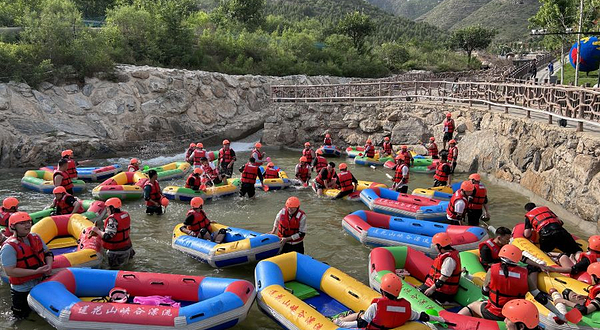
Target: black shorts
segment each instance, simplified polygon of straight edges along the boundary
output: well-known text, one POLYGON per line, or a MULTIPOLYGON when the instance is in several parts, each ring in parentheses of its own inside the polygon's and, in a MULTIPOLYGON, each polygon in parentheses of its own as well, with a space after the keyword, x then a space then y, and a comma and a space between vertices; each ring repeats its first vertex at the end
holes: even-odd
POLYGON ((395 189, 396 192, 402 193, 406 194, 408 191, 408 185, 403 185, 405 186, 400 186, 395 189))
POLYGON ((447 182, 446 181, 442 181, 434 180, 434 185, 432 186, 436 187, 441 186, 446 186, 447 184, 447 182))
POLYGON ((27 299, 29 292, 19 292, 11 289, 11 296, 12 304, 11 309, 15 318, 19 319, 23 319, 28 317, 31 311, 31 310, 28 304, 27 299))
POLYGON ((347 190, 345 191, 341 191, 336 195, 335 199, 339 199, 349 195, 354 192, 352 191, 354 190, 347 190))
POLYGON ((468 225, 471 226, 479 226, 479 220, 481 217, 483 213, 483 209, 468 209, 467 212, 468 225))
POLYGON ((562 226, 558 225, 551 224, 544 227, 540 232, 540 240, 539 238, 540 245, 540 249, 545 252, 549 252, 557 248, 562 252, 566 254, 573 254, 578 251, 582 251, 582 248, 579 246, 570 233, 565 230, 562 226), (546 228, 551 225, 553 227, 546 228))
POLYGON ((496 321, 502 321, 506 318, 502 317, 499 317, 494 314, 490 312, 486 309, 486 305, 490 302, 484 302, 481 306, 480 312, 484 319, 486 319, 496 321))
POLYGON ((314 183, 317 190, 318 189, 325 189, 327 188, 323 185, 315 181, 314 183))
POLYGON ((283 248, 282 249, 281 254, 289 252, 297 252, 303 254, 304 254, 304 246, 303 241, 297 244, 287 244, 289 243, 284 244, 283 248))
MULTIPOLYGON (((437 291, 435 291, 429 298, 441 303, 454 301, 454 295, 445 294, 437 291)), ((424 293, 424 292, 430 287, 423 283, 422 285, 418 287, 418 290, 424 293)))
POLYGON ((157 206, 151 205, 153 206, 147 206, 146 213, 150 215, 154 214, 155 213, 158 215, 162 215, 163 211, 162 206, 157 206))
POLYGON ((221 163, 220 169, 220 173, 228 178, 231 178, 233 173, 233 166, 230 168, 226 167, 228 166, 228 163, 221 163))
POLYGON ((240 195, 242 197, 244 197, 247 192, 248 196, 249 197, 254 197, 255 193, 255 188, 253 183, 243 183, 241 184, 240 195))
POLYGON ((453 139, 453 133, 446 132, 443 137, 443 141, 447 142, 453 139))

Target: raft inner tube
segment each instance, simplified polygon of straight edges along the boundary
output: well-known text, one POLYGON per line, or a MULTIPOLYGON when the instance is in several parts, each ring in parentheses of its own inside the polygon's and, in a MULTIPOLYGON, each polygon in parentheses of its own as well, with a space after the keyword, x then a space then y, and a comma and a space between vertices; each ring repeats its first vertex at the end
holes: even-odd
MULTIPOLYGON (((25 188, 36 191, 41 193, 50 194, 55 187, 53 181, 53 173, 51 172, 40 170, 28 170, 24 175, 21 180, 21 185, 25 188)), ((80 193, 85 189, 86 185, 83 180, 72 180, 74 193, 80 193)))
POLYGON ((163 195, 171 200, 183 201, 186 202, 195 197, 202 197, 205 201, 211 199, 234 195, 240 190, 241 181, 237 178, 231 178, 226 180, 228 181, 215 186, 207 187, 205 191, 201 190, 194 190, 190 188, 175 186, 168 186, 163 189, 163 195))
POLYGON ((376 187, 363 190, 360 195, 361 199, 371 210, 389 215, 402 216, 421 220, 440 221, 447 221, 446 210, 448 205, 448 201, 441 201, 407 194, 403 194, 390 189, 376 187))
POLYGON ((110 198, 116 197, 122 200, 136 200, 142 198, 143 194, 143 186, 149 179, 147 174, 137 171, 135 172, 122 172, 106 180, 97 186, 92 190, 92 194, 95 199, 102 200, 106 200, 110 198))

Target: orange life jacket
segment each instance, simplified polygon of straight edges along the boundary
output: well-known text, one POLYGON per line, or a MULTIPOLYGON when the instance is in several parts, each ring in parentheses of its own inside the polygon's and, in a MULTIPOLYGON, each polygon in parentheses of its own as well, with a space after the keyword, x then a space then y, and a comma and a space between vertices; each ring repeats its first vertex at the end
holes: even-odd
POLYGON ((429 273, 426 278, 425 283, 429 288, 436 283, 434 282, 442 276, 441 269, 443 262, 446 258, 452 258, 456 262, 456 266, 453 272, 449 278, 445 281, 441 288, 436 288, 436 291, 439 292, 450 295, 454 295, 458 292, 461 269, 462 269, 458 251, 452 249, 452 251, 441 254, 437 256, 433 263, 429 273))
POLYGON ((487 194, 487 190, 483 184, 479 183, 475 188, 472 197, 469 202, 468 207, 470 209, 475 209, 480 210, 482 209, 486 199, 487 194))
MULTIPOLYGON (((295 234, 300 233, 299 229, 300 227, 300 221, 305 214, 302 210, 298 209, 294 216, 290 217, 289 211, 287 207, 282 209, 282 211, 278 223, 278 236, 282 238, 291 236, 295 234)), ((300 237, 300 238, 290 241, 294 243, 302 241, 304 237, 300 237)))
POLYGON ((529 290, 527 278, 528 272, 525 267, 507 265, 508 274, 505 274, 502 263, 496 263, 491 266, 490 270, 489 297, 486 309, 493 314, 499 317, 502 317, 502 307, 511 300, 516 299, 523 299, 529 290))
POLYGON ((154 181, 154 184, 152 183, 148 180, 145 185, 144 187, 149 186, 151 187, 151 191, 149 197, 149 201, 148 201, 146 201, 146 205, 148 206, 152 206, 153 205, 150 201, 152 201, 159 203, 160 203, 162 196, 161 190, 159 184, 157 180, 154 181))
POLYGON ((405 151, 401 151, 400 154, 404 156, 404 163, 409 166, 410 166, 410 162, 412 158, 412 157, 409 151, 407 150, 405 151))
POLYGON ((78 177, 76 161, 70 158, 68 158, 67 161, 67 168, 66 172, 68 173, 70 178, 75 179, 78 177))
POLYGON ((223 148, 222 147, 219 151, 219 162, 221 163, 228 164, 233 160, 232 149, 223 150, 225 149, 223 148))
POLYGON ((455 120, 452 119, 444 121, 444 124, 445 132, 449 133, 453 133, 455 129, 454 121, 455 120))
POLYGON ((315 170, 316 170, 318 174, 323 168, 327 167, 327 162, 326 158, 321 156, 317 155, 316 159, 317 159, 315 166, 315 170))
MULTIPOLYGON (((10 245, 16 252, 17 262, 15 266, 17 268, 32 269, 36 269, 46 264, 45 261, 45 256, 43 247, 43 243, 40 237, 29 233, 26 237, 30 245, 27 244, 13 236, 9 237, 4 244, 10 245)), ((22 277, 9 277, 9 282, 14 285, 23 284, 31 280, 41 278, 44 274, 36 274, 22 277)))
POLYGON ((439 162, 436 168, 435 174, 434 175, 434 179, 441 182, 448 182, 448 175, 445 171, 444 173, 444 167, 450 166, 449 165, 449 164, 445 162, 439 162))
POLYGON ((241 182, 244 183, 250 183, 254 184, 258 175, 259 167, 250 163, 246 163, 244 167, 244 169, 241 176, 241 182))
MULTIPOLYGON (((479 243, 478 247, 480 251, 483 246, 488 246, 492 254, 492 259, 496 262, 500 262, 500 259, 498 255, 501 248, 501 247, 493 242, 493 239, 489 239, 483 242, 479 243)), ((484 265, 484 262, 481 257, 479 259, 481 264, 485 266, 490 266, 488 265, 484 265)))
POLYGON ((448 205, 447 210, 447 215, 450 219, 457 220, 462 220, 464 217, 468 208, 468 200, 464 194, 462 189, 458 189, 452 196, 448 205), (460 200, 463 200, 465 204, 465 208, 461 214, 458 214, 455 210, 455 203, 460 200))
POLYGON ((427 149, 430 156, 434 157, 438 156, 438 148, 435 142, 431 142, 428 147, 427 149))
POLYGON ((312 149, 308 148, 310 149, 303 149, 302 152, 302 156, 306 157, 307 161, 307 163, 311 164, 313 159, 312 150, 312 149))
POLYGON ((449 147, 447 159, 450 163, 454 161, 458 158, 458 149, 455 145, 454 147, 449 147))
POLYGON ((186 218, 193 214, 194 220, 192 224, 193 225, 189 225, 188 224, 187 229, 195 233, 196 234, 198 234, 202 228, 204 228, 208 229, 210 225, 210 221, 207 217, 204 211, 204 210, 201 209, 197 211, 193 209, 192 209, 187 212, 186 218))
POLYGON ((370 158, 376 157, 375 156, 375 149, 372 145, 368 144, 364 146, 364 156, 370 158))
POLYGON ((310 178, 310 169, 308 165, 304 164, 298 164, 296 167, 296 176, 301 180, 304 182, 308 181, 310 178))
POLYGON ((383 146, 384 152, 385 153, 389 155, 391 155, 393 152, 392 144, 389 142, 383 142, 383 146))
MULTIPOLYGON (((54 204, 56 208, 56 214, 59 215, 69 214, 73 213, 74 205, 69 205, 66 201, 67 197, 74 197, 66 192, 65 194, 63 194, 62 198, 58 200, 55 197, 53 205, 54 204)), ((81 213, 85 212, 80 201, 80 205, 78 209, 74 212, 76 213, 81 213)))
POLYGON ((105 231, 111 218, 117 220, 117 232, 112 238, 104 240, 104 238, 102 242, 104 249, 116 251, 128 249, 132 247, 130 236, 130 224, 131 220, 129 214, 123 211, 117 213, 111 214, 105 221, 105 231))
POLYGON ((394 175, 393 182, 398 183, 404 184, 408 184, 409 180, 409 172, 407 172, 406 176, 403 176, 402 171, 403 173, 403 168, 406 167, 408 168, 406 164, 403 163, 403 164, 396 166, 395 177, 394 175))
POLYGON ((548 207, 544 206, 536 207, 525 214, 525 216, 530 222, 534 230, 539 233, 541 229, 547 225, 552 223, 556 223, 562 225, 562 222, 555 213, 551 211, 548 207))
POLYGON ((202 182, 202 178, 193 174, 190 174, 186 181, 185 188, 188 188, 196 190, 201 186, 202 182))
POLYGON ((206 157, 206 151, 203 149, 197 149, 192 153, 193 155, 193 165, 201 165, 201 161, 199 160, 203 157, 206 157))
POLYGON ((337 175, 339 182, 339 189, 342 191, 347 191, 352 190, 354 189, 353 182, 352 177, 353 179, 351 172, 347 171, 343 172, 341 172, 337 174, 337 175))
POLYGON ((53 174, 53 181, 57 175, 61 175, 62 176, 62 180, 60 185, 64 187, 67 191, 71 190, 74 186, 72 182, 71 178, 67 172, 65 171, 63 171, 55 170, 53 174))
POLYGON ((270 167, 266 167, 264 173, 263 178, 266 179, 274 179, 279 178, 279 172, 275 169, 270 167))
POLYGON ((398 300, 392 300, 384 297, 374 298, 371 304, 375 303, 377 305, 376 314, 372 321, 367 325, 366 330, 375 330, 390 329, 402 326, 410 319, 412 313, 410 302, 402 298, 398 300))

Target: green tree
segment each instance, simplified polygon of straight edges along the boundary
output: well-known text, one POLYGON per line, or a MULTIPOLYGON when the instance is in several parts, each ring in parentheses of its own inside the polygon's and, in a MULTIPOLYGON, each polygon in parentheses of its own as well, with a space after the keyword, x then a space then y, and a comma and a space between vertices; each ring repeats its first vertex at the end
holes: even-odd
POLYGON ((364 51, 365 38, 372 33, 375 29, 375 27, 369 16, 355 11, 356 12, 349 13, 343 18, 338 22, 338 30, 339 32, 348 36, 352 39, 354 47, 361 53, 364 51))
POLYGON ((84 18, 89 19, 100 19, 105 15, 107 10, 111 8, 115 4, 115 0, 74 0, 75 4, 81 12, 84 18))
POLYGON ((379 55, 381 59, 388 69, 394 72, 397 72, 401 69, 402 65, 410 59, 410 55, 407 49, 401 45, 395 42, 390 43, 386 43, 382 44, 379 50, 379 55))
POLYGON ((484 49, 488 47, 497 33, 497 31, 484 28, 480 26, 470 26, 465 28, 454 31, 452 37, 451 42, 454 48, 461 49, 467 53, 468 62, 470 64, 472 52, 479 49, 484 49))
POLYGON ((265 0, 221 0, 221 2, 218 11, 223 13, 227 17, 236 21, 244 25, 252 30, 262 25, 265 19, 264 12, 265 0))

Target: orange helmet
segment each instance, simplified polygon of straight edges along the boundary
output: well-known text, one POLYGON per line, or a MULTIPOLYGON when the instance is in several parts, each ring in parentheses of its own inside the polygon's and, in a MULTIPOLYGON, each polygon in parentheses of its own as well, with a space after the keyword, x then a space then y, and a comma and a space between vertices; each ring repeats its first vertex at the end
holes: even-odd
MULTIPOLYGON (((600 262, 594 262, 588 266, 587 271, 590 275, 594 275, 598 278, 600 278, 600 262)), ((12 215, 11 218, 12 220, 12 215)), ((19 213, 18 211, 17 213, 19 213)))
POLYGON ((161 205, 165 207, 169 205, 169 199, 165 197, 162 197, 160 203, 161 205))
POLYGON ((443 247, 449 246, 452 244, 452 240, 449 234, 448 234, 444 232, 440 232, 440 233, 435 234, 432 239, 432 243, 434 244, 438 244, 443 247))
POLYGON ((430 141, 434 142, 435 141, 435 137, 431 136, 433 137, 430 137, 430 141))
POLYGON ((192 208, 198 208, 204 204, 204 200, 200 197, 195 197, 191 199, 190 204, 192 208))
POLYGON ((452 114, 451 113, 447 113, 446 116, 447 118, 451 118, 452 116, 452 114))
POLYGON ((408 147, 406 145, 402 145, 401 148, 402 150, 406 150, 408 147))
POLYGON ((189 149, 190 148, 196 147, 196 144, 194 143, 190 143, 189 145, 189 149))
POLYGON ((22 222, 30 221, 32 220, 29 214, 25 212, 16 212, 12 214, 9 219, 9 227, 13 227, 16 224, 22 222))
POLYGON ((521 260, 522 256, 522 251, 514 245, 508 244, 502 247, 498 255, 499 257, 508 259, 514 263, 518 263, 521 260))
POLYGON ((61 152, 61 156, 64 157, 68 155, 71 156, 73 155, 73 151, 69 149, 65 150, 61 152))
POLYGON ((222 143, 223 145, 230 144, 230 141, 226 139, 222 141, 222 143))
POLYGON ((367 139, 366 142, 368 144, 372 143, 372 140, 371 139, 367 139))
POLYGON ((116 303, 126 303, 128 299, 129 295, 125 289, 120 287, 115 287, 109 291, 109 293, 108 297, 109 297, 111 302, 116 303), (114 294, 119 294, 118 298, 117 296, 113 297, 114 294))
POLYGON ((54 188, 52 192, 54 194, 62 193, 66 193, 66 189, 62 186, 58 186, 54 188))
POLYGON ((262 146, 263 145, 259 142, 258 142, 253 145, 257 148, 261 148, 262 146))
POLYGON ((311 145, 310 142, 305 142, 304 146, 307 147, 305 146, 310 146, 311 145))
POLYGON ((390 138, 386 136, 385 138, 384 136, 384 141, 389 141, 390 139, 390 138))
POLYGON ((321 155, 323 154, 323 150, 321 149, 317 149, 316 152, 316 154, 321 155))
POLYGON ((115 197, 111 198, 110 197, 107 201, 106 199, 105 205, 108 206, 106 207, 111 206, 115 208, 120 209, 122 205, 122 203, 120 199, 115 197))
POLYGON ((293 196, 287 199, 286 204, 285 202, 286 207, 291 208, 298 208, 300 205, 300 201, 297 197, 293 196))
POLYGON ((274 167, 275 166, 273 162, 269 162, 267 165, 267 167, 274 167))
POLYGON ((3 200, 2 207, 5 209, 10 209, 14 207, 17 207, 19 203, 18 199, 14 197, 8 197, 3 200))
POLYGON ((196 146, 198 148, 203 148, 203 143, 197 143, 196 146))
POLYGON ((401 291, 402 287, 402 280, 396 274, 392 273, 387 273, 382 277, 380 290, 388 293, 395 297, 399 297, 398 296, 401 291))
POLYGON ((449 144, 456 144, 456 140, 454 139, 453 139, 449 141, 449 144))
POLYGON ((396 156, 395 159, 396 160, 404 160, 405 158, 406 157, 402 154, 400 154, 396 156))
POLYGON ((130 160, 130 164, 135 164, 139 163, 139 160, 137 158, 133 158, 130 160))
POLYGON ((588 248, 595 251, 599 251, 600 253, 600 235, 592 235, 588 240, 588 248))
POLYGON ((203 173, 203 169, 198 167, 199 168, 194 168, 193 174, 201 174, 203 173))
POLYGON ((468 192, 472 192, 474 190, 474 186, 472 182, 470 181, 463 181, 460 187, 461 190, 468 192))
POLYGON ((304 156, 303 156, 299 158, 299 161, 302 162, 307 162, 308 161, 306 157, 304 156))
POLYGON ((481 181, 481 177, 478 173, 474 173, 469 176, 469 180, 481 181))
POLYGON ((513 299, 508 302, 503 306, 502 310, 502 314, 513 323, 522 322, 527 328, 532 329, 539 325, 539 314, 538 310, 535 305, 531 302, 524 299, 513 299))
POLYGON ((348 169, 347 168, 347 164, 345 163, 340 163, 339 165, 339 169, 342 170, 348 169))
POLYGON ((328 132, 325 136, 326 138, 330 138, 331 136, 328 132))

